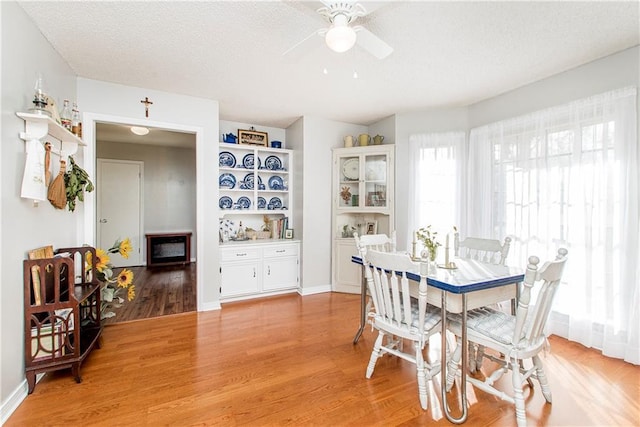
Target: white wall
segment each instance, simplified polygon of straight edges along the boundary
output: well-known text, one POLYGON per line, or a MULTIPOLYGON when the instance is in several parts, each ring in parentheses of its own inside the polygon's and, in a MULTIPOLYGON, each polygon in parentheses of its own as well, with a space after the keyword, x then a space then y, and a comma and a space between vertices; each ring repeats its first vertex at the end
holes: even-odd
MULTIPOLYGON (((144 163, 143 190, 144 188, 143 236, 147 233, 155 233, 179 231, 192 231, 191 248, 192 259, 196 256, 197 239, 196 228, 196 164, 195 135, 193 148, 183 148, 97 141, 97 158, 140 161, 144 163)), ((146 259, 146 247, 142 247, 142 260, 146 259)))
MULTIPOLYGON (((87 156, 95 156, 94 129, 87 125, 88 117, 98 121, 106 121, 103 117, 111 117, 120 122, 196 133, 196 163, 197 196, 196 211, 197 257, 200 261, 197 265, 198 289, 198 310, 220 309, 219 298, 220 278, 218 266, 219 262, 218 239, 218 222, 210 219, 217 218, 219 193, 217 185, 218 175, 218 151, 219 133, 218 118, 219 110, 217 101, 158 91, 80 78, 78 78, 78 97, 79 107, 83 112, 83 137, 87 145, 86 150, 87 156), (155 103, 150 107, 149 118, 144 117, 144 106, 139 102, 146 97, 155 103)), ((87 240, 95 241, 95 212, 85 215, 85 226, 87 230, 87 240)), ((86 201, 95 210, 95 197, 91 193, 86 201)), ((88 164, 86 169, 89 174, 95 176, 95 164, 88 164)))
POLYGON ((331 230, 332 204, 332 187, 331 183, 332 163, 332 148, 344 146, 343 139, 344 135, 355 135, 368 132, 368 127, 306 116, 303 119, 303 137, 302 166, 305 177, 302 190, 304 226, 302 238, 302 243, 304 258, 301 268, 301 273, 305 289, 313 288, 330 289, 331 279, 331 246, 333 234, 331 230))
MULTIPOLYGON (((302 234, 305 224, 303 212, 304 208, 304 193, 303 189, 304 181, 304 166, 303 162, 304 158, 303 154, 304 142, 304 121, 301 117, 286 129, 286 148, 290 149, 294 151, 293 172, 293 192, 294 198, 292 204, 293 214, 291 218, 293 222, 294 238, 298 239, 302 239, 302 234)), ((300 258, 301 262, 300 275, 300 285, 304 286, 303 274, 304 256, 304 245, 301 243, 301 251, 300 258)))
POLYGON ((380 135, 384 137, 383 144, 395 144, 396 134, 396 115, 392 115, 379 121, 375 123, 370 125, 368 133, 373 137, 377 135, 380 135))
MULTIPOLYGON (((78 237, 77 224, 84 214, 81 202, 74 213, 65 210, 56 210, 47 202, 41 202, 38 207, 34 207, 32 201, 19 198, 25 159, 25 146, 18 133, 25 130, 24 121, 14 114, 18 111, 25 111, 32 106, 34 84, 38 73, 42 73, 47 86, 47 92, 61 105, 62 99, 76 99, 76 78, 73 72, 55 51, 16 3, 2 1, 0 5, 2 44, 1 54, 2 62, 1 90, 2 96, 2 116, 0 155, 2 174, 0 189, 1 230, 2 230, 0 267, 0 357, 1 363, 0 380, 1 422, 5 420, 26 394, 24 363, 23 261, 29 249, 49 244, 55 247, 72 246, 83 243, 78 237)), ((82 165, 82 152, 74 157, 82 165)))
POLYGON ((555 106, 611 90, 627 86, 640 84, 640 47, 636 46, 606 57, 514 90, 499 96, 469 106, 469 128, 471 128, 555 106))

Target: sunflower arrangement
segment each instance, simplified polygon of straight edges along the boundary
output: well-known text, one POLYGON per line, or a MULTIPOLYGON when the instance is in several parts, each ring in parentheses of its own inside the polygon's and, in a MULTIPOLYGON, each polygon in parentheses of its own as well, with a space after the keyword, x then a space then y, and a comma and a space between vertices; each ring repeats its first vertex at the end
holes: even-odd
MULTIPOLYGON (((119 239, 106 251, 99 248, 96 249, 96 261, 95 265, 98 279, 101 283, 101 319, 114 317, 117 314, 113 311, 123 305, 125 295, 128 301, 132 301, 135 297, 135 286, 133 283, 134 274, 130 269, 123 268, 118 274, 114 275, 114 268, 110 261, 110 254, 114 254, 118 253, 124 258, 128 258, 132 248, 129 238, 123 240, 119 239)), ((92 266, 92 256, 89 251, 86 255, 87 270, 90 270, 92 266)))

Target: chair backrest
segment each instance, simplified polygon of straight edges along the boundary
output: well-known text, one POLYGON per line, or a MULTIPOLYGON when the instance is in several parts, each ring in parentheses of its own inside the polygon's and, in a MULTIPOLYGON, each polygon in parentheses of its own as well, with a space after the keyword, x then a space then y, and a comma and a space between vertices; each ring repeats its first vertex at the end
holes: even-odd
POLYGON ((394 334, 402 336, 416 335, 416 340, 420 341, 424 332, 424 328, 427 305, 427 276, 428 266, 426 262, 417 263, 413 262, 408 254, 384 252, 365 248, 361 245, 360 252, 363 262, 367 284, 375 309, 374 317, 377 325, 394 334), (417 312, 412 311, 409 283, 407 275, 410 272, 420 276, 420 281, 418 295, 418 308, 417 312))
POLYGON ((538 257, 534 256, 529 257, 523 285, 520 293, 516 315, 516 323, 512 342, 517 343, 523 338, 529 342, 533 342, 543 337, 545 325, 549 315, 555 294, 561 279, 567 258, 568 252, 565 248, 560 248, 555 259, 546 263, 538 270, 538 265, 540 261, 538 257), (531 291, 535 283, 540 283, 540 290, 534 308, 529 312, 529 305, 531 297, 531 291))
POLYGON ((355 244, 359 251, 360 251, 361 246, 367 249, 371 249, 383 252, 396 252, 396 232, 393 230, 390 237, 385 234, 362 235, 360 236, 356 233, 354 233, 355 244))
POLYGON ((504 265, 510 249, 511 237, 506 237, 503 244, 498 240, 472 237, 468 237, 460 242, 457 233, 454 240, 455 257, 457 257, 477 260, 483 262, 495 264, 504 265))

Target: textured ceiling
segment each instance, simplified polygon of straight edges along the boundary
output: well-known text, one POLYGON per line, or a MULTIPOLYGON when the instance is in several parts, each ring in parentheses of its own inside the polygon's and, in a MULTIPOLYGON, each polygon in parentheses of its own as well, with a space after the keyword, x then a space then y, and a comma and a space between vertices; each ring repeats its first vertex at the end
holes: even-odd
POLYGON ((313 36, 283 57, 283 53, 326 23, 315 11, 322 3, 316 2, 267 1, 229 1, 79 2, 18 2, 77 74, 81 77, 219 100, 221 119, 285 128, 303 114, 365 125, 394 114, 420 109, 469 105, 640 43, 639 1, 617 2, 362 2, 374 11, 357 21, 394 48, 392 55, 380 61, 358 46, 344 54, 331 53, 320 36, 313 36), (356 69, 359 79, 351 77, 356 69))

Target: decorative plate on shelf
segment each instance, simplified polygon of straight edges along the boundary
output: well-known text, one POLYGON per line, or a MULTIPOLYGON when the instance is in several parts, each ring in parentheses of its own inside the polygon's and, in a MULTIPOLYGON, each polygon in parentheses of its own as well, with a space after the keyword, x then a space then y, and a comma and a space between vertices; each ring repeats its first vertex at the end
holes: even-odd
POLYGON ((284 190, 284 185, 282 177, 278 176, 273 176, 269 178, 268 183, 270 189, 273 190, 284 190))
MULTIPOLYGON (((243 166, 248 169, 253 169, 255 160, 254 154, 250 153, 246 154, 243 158, 243 166)), ((261 162, 259 156, 258 159, 258 168, 260 168, 261 162)))
POLYGON ((264 197, 260 196, 259 195, 257 205, 258 209, 265 209, 267 205, 266 199, 264 197))
POLYGON ((225 151, 223 151, 219 153, 219 166, 221 167, 225 167, 234 168, 236 164, 236 160, 234 155, 232 153, 225 151))
POLYGON ((219 199, 219 207, 222 209, 231 209, 233 205, 233 202, 231 198, 227 196, 224 196, 219 199))
POLYGON ((342 171, 345 178, 349 180, 359 180, 359 158, 351 158, 346 160, 343 164, 342 171))
POLYGON ((245 185, 246 189, 250 189, 250 190, 254 189, 254 174, 252 173, 250 173, 245 176, 243 181, 245 185))
POLYGON ((232 189, 235 187, 236 183, 236 179, 234 175, 230 173, 224 173, 219 176, 219 187, 221 188, 225 188, 232 189))
POLYGON ((237 202, 237 206, 241 209, 249 209, 251 204, 251 200, 247 197, 245 196, 241 196, 243 197, 238 198, 237 202))
POLYGON ((281 209, 282 207, 282 202, 280 198, 276 197, 272 197, 269 202, 269 205, 270 209, 281 209))
POLYGON ((282 168, 282 164, 281 160, 277 156, 271 155, 272 156, 268 156, 265 160, 265 165, 266 169, 274 171, 283 169, 282 168))

